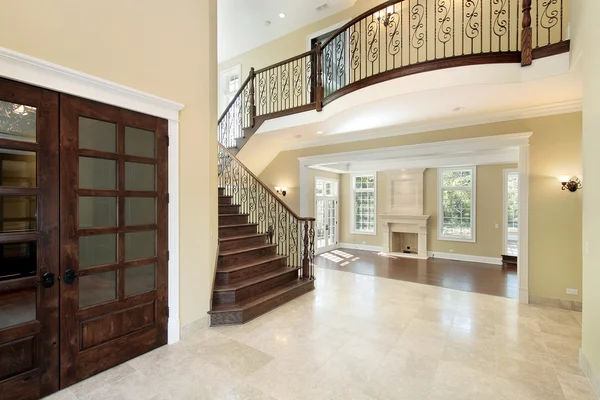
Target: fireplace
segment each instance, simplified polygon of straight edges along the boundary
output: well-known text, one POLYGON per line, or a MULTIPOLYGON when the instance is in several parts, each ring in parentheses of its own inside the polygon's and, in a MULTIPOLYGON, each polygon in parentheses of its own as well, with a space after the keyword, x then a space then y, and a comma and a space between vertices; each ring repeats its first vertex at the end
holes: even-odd
POLYGON ((395 253, 414 254, 418 254, 418 233, 396 232, 392 232, 391 252, 395 253))
POLYGON ((388 196, 387 213, 378 216, 384 231, 383 248, 385 253, 399 256, 423 259, 427 259, 427 222, 430 215, 423 215, 423 177, 424 169, 391 171, 387 173, 388 179, 388 196))

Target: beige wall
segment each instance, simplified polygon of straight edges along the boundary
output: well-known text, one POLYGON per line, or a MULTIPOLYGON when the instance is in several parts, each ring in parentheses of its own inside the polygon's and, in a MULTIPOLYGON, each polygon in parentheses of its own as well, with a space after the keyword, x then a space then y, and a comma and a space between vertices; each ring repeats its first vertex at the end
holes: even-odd
POLYGON ((242 65, 242 76, 244 80, 247 76, 251 67, 258 69, 262 68, 301 54, 307 51, 306 44, 307 37, 312 34, 320 31, 342 21, 351 19, 357 16, 371 8, 383 3, 383 0, 358 0, 353 7, 304 27, 280 38, 274 40, 240 55, 219 64, 219 70, 223 70, 238 64, 242 65))
MULTIPOLYGON (((600 35, 600 26, 595 19, 600 11, 600 2, 592 0, 581 1, 577 4, 579 8, 578 15, 585 19, 585 28, 578 32, 585 32, 585 36, 578 36, 584 55, 583 59, 584 65, 583 144, 583 213, 584 217, 583 226, 584 255, 583 262, 584 293, 583 300, 583 352, 595 370, 596 379, 600 378, 600 234, 600 207, 600 139, 600 78, 598 74, 600 67, 600 55, 597 44, 597 39, 600 35)), ((598 396, 600 394, 600 387, 596 387, 598 396)), ((600 381, 596 380, 596 385, 600 385, 600 381)))
MULTIPOLYGON (((580 301, 582 284, 581 226, 582 192, 572 193, 561 191, 556 175, 581 175, 581 113, 559 115, 503 122, 419 133, 358 142, 347 143, 281 152, 260 176, 276 176, 281 173, 287 178, 288 186, 299 187, 299 157, 422 143, 524 132, 533 132, 530 142, 530 157, 529 244, 530 294, 543 297, 580 301), (566 295, 566 287, 580 290, 580 296, 566 295), (564 251, 549 251, 549 249, 567 249, 564 251)), ((291 193, 286 201, 299 212, 299 192, 291 193)), ((374 243, 370 239, 382 244, 381 239, 363 237, 358 242, 374 243)), ((349 210, 342 207, 341 216, 349 215, 349 210)), ((342 235, 341 242, 351 239, 342 235)), ((342 191, 344 187, 344 177, 342 177, 342 191)))
POLYGON ((206 316, 209 306, 215 255, 216 239, 210 237, 211 230, 216 231, 216 88, 217 65, 216 60, 216 1, 179 0, 175 2, 159 0, 102 1, 52 0, 2 2, 2 15, 11 15, 0 24, 1 46, 184 104, 185 108, 180 115, 180 275, 181 325, 186 324, 206 316))
POLYGON ((456 254, 498 258, 504 253, 503 236, 503 179, 504 181, 503 170, 509 168, 517 168, 517 164, 506 164, 502 165, 481 165, 476 167, 476 243, 438 240, 438 204, 439 200, 438 187, 438 169, 426 169, 424 179, 424 214, 431 216, 428 222, 428 251, 449 253, 451 249, 456 254), (494 227, 498 223, 498 228, 494 227))

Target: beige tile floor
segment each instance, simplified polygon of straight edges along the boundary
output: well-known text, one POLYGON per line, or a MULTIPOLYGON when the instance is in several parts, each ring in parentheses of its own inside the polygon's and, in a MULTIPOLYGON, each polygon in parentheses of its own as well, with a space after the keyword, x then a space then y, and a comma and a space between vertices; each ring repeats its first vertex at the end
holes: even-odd
POLYGON ((161 348, 80 383, 49 398, 53 400, 90 400, 109 399, 162 400, 166 399, 287 400, 303 399, 462 400, 480 399, 489 400, 596 400, 588 381, 578 367, 578 351, 580 346, 581 314, 569 311, 522 305, 513 300, 405 282, 317 268, 316 290, 242 326, 210 328, 187 337, 177 344, 161 348))

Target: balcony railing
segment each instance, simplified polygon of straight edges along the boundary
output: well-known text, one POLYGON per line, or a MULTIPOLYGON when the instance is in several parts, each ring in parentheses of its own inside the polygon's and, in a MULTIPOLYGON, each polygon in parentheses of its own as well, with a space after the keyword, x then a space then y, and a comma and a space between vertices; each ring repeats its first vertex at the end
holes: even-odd
POLYGON ((569 0, 398 0, 386 2, 353 19, 333 33, 331 37, 308 52, 260 70, 251 69, 250 74, 219 120, 219 140, 225 147, 238 151, 248 138, 266 120, 313 109, 319 111, 330 102, 344 95, 373 84, 407 75, 439 69, 478 64, 519 63, 528 67, 534 59, 569 52, 568 19, 569 0))

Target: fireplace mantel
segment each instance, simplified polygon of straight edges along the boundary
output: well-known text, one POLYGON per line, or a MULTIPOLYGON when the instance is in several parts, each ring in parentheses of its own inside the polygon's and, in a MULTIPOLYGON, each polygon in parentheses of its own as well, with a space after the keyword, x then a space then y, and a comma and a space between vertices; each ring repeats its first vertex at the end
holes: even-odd
POLYGON ((413 215, 391 214, 380 214, 379 218, 383 226, 384 232, 384 239, 383 248, 385 253, 398 256, 423 259, 427 259, 427 222, 430 216, 428 215, 413 215), (391 245, 392 241, 391 237, 393 233, 414 233, 418 235, 418 254, 409 254, 392 252, 391 245))

